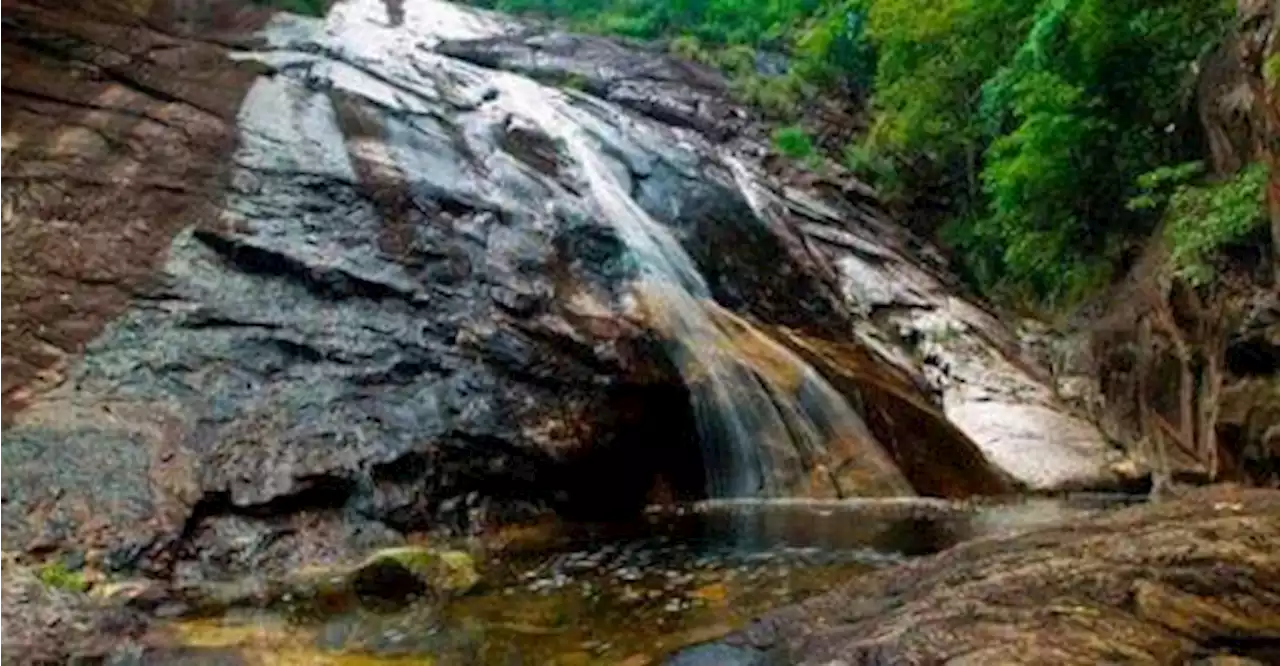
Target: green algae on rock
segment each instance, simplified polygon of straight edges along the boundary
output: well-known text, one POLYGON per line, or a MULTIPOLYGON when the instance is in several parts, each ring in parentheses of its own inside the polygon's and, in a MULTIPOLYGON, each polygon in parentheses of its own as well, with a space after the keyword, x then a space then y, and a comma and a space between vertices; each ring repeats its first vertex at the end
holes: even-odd
POLYGON ((471 554, 455 550, 440 550, 419 546, 404 546, 378 550, 352 571, 348 577, 350 586, 358 596, 384 598, 400 596, 402 592, 429 592, 435 595, 460 595, 469 592, 481 581, 471 554), (388 585, 397 586, 400 590, 390 589, 388 585))
POLYGON ((50 587, 71 592, 85 592, 90 588, 83 572, 72 570, 62 561, 57 560, 45 564, 40 567, 37 575, 41 582, 50 587))
POLYGON ((411 573, 431 588, 445 592, 460 594, 468 592, 480 582, 474 560, 468 553, 456 550, 440 550, 419 546, 405 546, 384 549, 372 554, 360 568, 363 569, 380 563, 393 562, 411 573))
POLYGON ((477 585, 481 579, 471 555, 461 551, 418 546, 403 546, 376 551, 357 564, 306 567, 275 577, 249 577, 228 581, 192 583, 180 590, 179 595, 187 606, 188 615, 205 617, 218 615, 235 608, 279 609, 302 615, 323 614, 360 607, 383 609, 397 608, 420 598, 440 600, 465 594, 477 585))

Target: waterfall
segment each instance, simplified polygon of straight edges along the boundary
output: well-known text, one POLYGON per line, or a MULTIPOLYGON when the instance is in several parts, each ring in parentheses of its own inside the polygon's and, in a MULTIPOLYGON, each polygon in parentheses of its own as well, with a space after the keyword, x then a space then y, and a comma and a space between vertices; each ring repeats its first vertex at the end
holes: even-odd
MULTIPOLYGON (((478 114, 496 114, 527 122, 556 141, 577 170, 588 205, 613 226, 640 269, 633 293, 647 323, 665 339, 670 356, 688 388, 699 427, 710 496, 723 498, 804 496, 909 495, 913 490, 847 400, 804 360, 744 319, 717 305, 701 272, 670 230, 652 218, 630 195, 626 177, 614 171, 592 127, 603 122, 576 105, 567 93, 512 73, 488 70, 421 49, 421 45, 443 37, 478 37, 502 32, 500 21, 446 3, 422 2, 405 6, 404 25, 388 28, 382 3, 371 0, 352 0, 336 5, 323 22, 325 48, 344 56, 341 64, 323 63, 309 53, 280 51, 252 56, 282 65, 307 62, 309 76, 322 78, 393 107, 417 108, 457 94, 478 114), (351 63, 379 60, 399 87, 361 75, 351 63)), ((313 25, 301 19, 280 19, 268 38, 277 48, 290 46, 320 33, 313 25)), ((760 216, 760 193, 731 158, 723 160, 742 196, 760 216)), ((396 159, 402 172, 411 179, 420 174, 423 159, 396 159)), ((596 101, 620 118, 626 114, 596 101)), ((392 146, 394 154, 404 153, 407 146, 392 146)))
MULTIPOLYGON (((912 495, 911 488, 846 399, 806 362, 748 322, 718 305, 699 269, 669 229, 652 218, 630 195, 627 186, 608 165, 596 139, 588 131, 593 119, 560 92, 521 77, 502 76, 502 96, 516 101, 516 109, 548 135, 558 140, 579 170, 592 204, 617 232, 638 263, 640 275, 634 287, 649 324, 664 336, 672 359, 689 390, 700 431, 710 497, 844 496, 849 494, 912 495), (835 449, 855 448, 854 456, 841 462, 847 469, 836 469, 835 449), (842 487, 841 478, 861 481, 860 487, 842 487)), ((745 188, 746 181, 739 172, 741 165, 730 163, 743 196, 756 208, 759 194, 745 188)))

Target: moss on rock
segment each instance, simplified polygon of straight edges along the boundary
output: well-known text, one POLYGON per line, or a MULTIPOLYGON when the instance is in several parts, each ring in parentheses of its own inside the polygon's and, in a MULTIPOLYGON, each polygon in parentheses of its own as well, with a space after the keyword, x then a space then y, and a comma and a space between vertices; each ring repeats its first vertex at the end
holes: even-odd
POLYGON ((393 562, 410 573, 428 589, 444 594, 464 594, 474 588, 481 581, 473 559, 468 553, 456 550, 441 550, 418 546, 403 546, 376 551, 356 569, 363 570, 393 562))
POLYGON ((81 593, 86 592, 89 586, 83 572, 71 570, 63 561, 54 561, 43 565, 38 571, 38 579, 47 586, 65 591, 81 593))
POLYGON ((379 549, 355 565, 317 566, 298 569, 284 576, 267 579, 257 578, 201 583, 182 590, 183 599, 193 616, 214 616, 236 607, 260 608, 281 607, 301 612, 323 608, 330 611, 355 605, 378 607, 397 607, 422 597, 437 598, 465 595, 481 581, 472 555, 459 551, 413 546, 379 549))

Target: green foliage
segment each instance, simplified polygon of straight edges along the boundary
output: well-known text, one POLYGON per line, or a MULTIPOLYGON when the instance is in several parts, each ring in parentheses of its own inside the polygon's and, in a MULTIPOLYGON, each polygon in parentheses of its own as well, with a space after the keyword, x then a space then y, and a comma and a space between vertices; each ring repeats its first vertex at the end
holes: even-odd
POLYGON ((803 81, 796 77, 788 76, 777 76, 773 77, 752 75, 737 78, 733 82, 733 89, 740 99, 744 102, 758 107, 771 116, 784 119, 792 118, 798 114, 802 102, 808 93, 803 81))
POLYGON ((779 127, 772 135, 773 143, 778 152, 793 159, 807 159, 814 155, 815 149, 810 137, 803 129, 797 126, 779 127))
POLYGON ((730 75, 734 91, 747 103, 758 105, 771 115, 782 118, 795 117, 802 101, 821 92, 819 86, 851 82, 868 86, 874 67, 874 57, 864 37, 863 0, 612 0, 589 2, 585 0, 479 0, 476 4, 513 13, 529 13, 565 19, 574 29, 649 39, 671 37, 670 50, 678 56, 717 67, 730 75), (762 49, 789 55, 787 72, 766 74, 757 71, 756 54, 762 49))
POLYGON ((854 142, 844 148, 843 164, 856 175, 863 179, 877 184, 882 195, 891 198, 897 198, 904 190, 904 183, 896 162, 883 154, 872 149, 865 142, 854 142))
POLYGON ((1159 209, 1168 203, 1169 196, 1175 188, 1185 185, 1203 173, 1203 164, 1197 161, 1171 166, 1163 166, 1138 176, 1137 183, 1140 193, 1129 200, 1126 207, 1134 211, 1159 209))
MULTIPOLYGON (((810 101, 834 90, 870 94, 871 122, 868 135, 845 151, 844 162, 891 197, 924 197, 948 219, 941 234, 956 252, 963 271, 984 290, 1029 302, 1065 305, 1107 279, 1125 244, 1150 232, 1165 204, 1152 199, 1143 206, 1138 176, 1200 157, 1190 93, 1196 59, 1216 46, 1234 17, 1235 0, 726 0, 482 0, 489 7, 565 18, 574 28, 649 38, 669 38, 672 53, 720 68, 730 76, 736 94, 785 123, 795 124, 810 101), (786 71, 764 72, 760 51, 787 55, 786 71)), ((814 145, 792 126, 774 135, 780 153, 812 156, 814 145)), ((1280 62, 1273 56, 1262 69, 1273 86, 1280 62)), ((1208 200, 1193 204, 1189 189, 1179 201, 1192 208, 1209 206, 1208 200)))
POLYGON ((685 59, 703 63, 717 68, 733 76, 748 76, 755 73, 755 51, 744 45, 714 46, 705 44, 695 36, 684 35, 670 41, 669 49, 672 54, 685 59))
POLYGON ((1124 237, 1148 231, 1153 216, 1124 209, 1138 175, 1195 153, 1179 133, 1166 130, 1195 122, 1186 102, 1194 59, 1213 45, 1232 16, 1233 2, 1190 0, 944 0, 924 6, 911 0, 872 0, 868 34, 878 53, 874 100, 878 115, 865 147, 890 159, 929 161, 946 173, 967 175, 935 186, 932 193, 952 202, 951 221, 943 231, 972 276, 986 290, 1053 304, 1074 300, 1104 279, 1124 237))
POLYGON ((85 592, 89 587, 82 572, 72 571, 61 561, 53 561, 42 566, 37 574, 42 583, 49 587, 72 592, 85 592))
POLYGON ((1265 202, 1266 168, 1260 164, 1253 164, 1229 179, 1219 182, 1200 183, 1190 182, 1201 170, 1200 163, 1190 163, 1172 167, 1165 167, 1142 175, 1138 180, 1142 193, 1129 201, 1132 209, 1164 208, 1165 234, 1169 244, 1169 261, 1177 275, 1193 285, 1204 285, 1214 278, 1213 260, 1221 250, 1241 241, 1265 225, 1265 202))
POLYGON ((794 58, 793 69, 797 76, 820 84, 851 83, 862 89, 870 85, 875 68, 875 53, 867 39, 866 30, 866 10, 871 0, 845 0, 834 2, 823 2, 814 15, 793 32, 791 52, 794 58))
POLYGON ((1274 53, 1267 57, 1263 65, 1263 75, 1264 81, 1269 88, 1274 89, 1280 85, 1280 53, 1274 53))

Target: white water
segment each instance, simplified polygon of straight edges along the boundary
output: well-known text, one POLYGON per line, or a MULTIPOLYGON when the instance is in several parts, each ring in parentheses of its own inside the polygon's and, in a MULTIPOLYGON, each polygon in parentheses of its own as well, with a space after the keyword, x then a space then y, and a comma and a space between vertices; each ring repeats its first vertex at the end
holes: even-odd
MULTIPOLYGON (((507 26, 498 18, 445 3, 417 0, 405 3, 404 26, 391 27, 381 0, 351 0, 337 4, 323 23, 281 18, 269 32, 268 41, 280 51, 252 56, 266 59, 317 58, 286 50, 312 39, 348 61, 379 67, 377 80, 350 65, 319 61, 310 67, 309 76, 327 78, 330 84, 389 105, 413 110, 452 94, 480 100, 480 89, 491 92, 475 113, 517 116, 558 141, 575 166, 592 206, 615 228, 641 269, 634 289, 649 324, 668 340, 671 357, 689 387, 703 445, 711 497, 753 497, 912 494, 908 484, 846 400, 806 362, 745 321, 717 306, 700 271, 669 229, 654 220, 631 198, 624 174, 617 173, 590 129, 603 122, 577 106, 563 92, 514 74, 490 71, 424 51, 423 45, 444 37, 479 37, 503 32, 507 26)), ((736 161, 726 160, 741 191, 758 215, 764 215, 765 193, 736 161)), ((431 160, 403 159, 403 144, 388 151, 408 179, 429 178, 420 168, 431 160)), ((335 123, 330 129, 306 127, 310 136, 297 138, 302 145, 339 133, 335 123)), ((292 124, 290 118, 265 118, 257 125, 292 124)), ((248 105, 266 113, 268 104, 248 105)), ((743 219, 742 224, 759 224, 761 220, 743 219)))
MULTIPOLYGON (((911 494, 910 488, 846 400, 807 363, 748 323, 716 305, 704 278, 673 234, 638 205, 603 156, 595 139, 584 130, 595 120, 573 106, 563 94, 526 79, 504 79, 503 95, 518 101, 519 110, 547 134, 560 140, 577 167, 600 214, 611 222, 630 251, 639 259, 640 277, 635 287, 648 311, 650 323, 667 336, 670 351, 690 390, 704 448, 711 497, 749 497, 840 492, 836 479, 820 471, 816 480, 809 473, 834 463, 829 442, 859 443, 855 464, 875 475, 883 486, 865 491, 911 494)), ((757 206, 758 193, 744 193, 757 206)))

